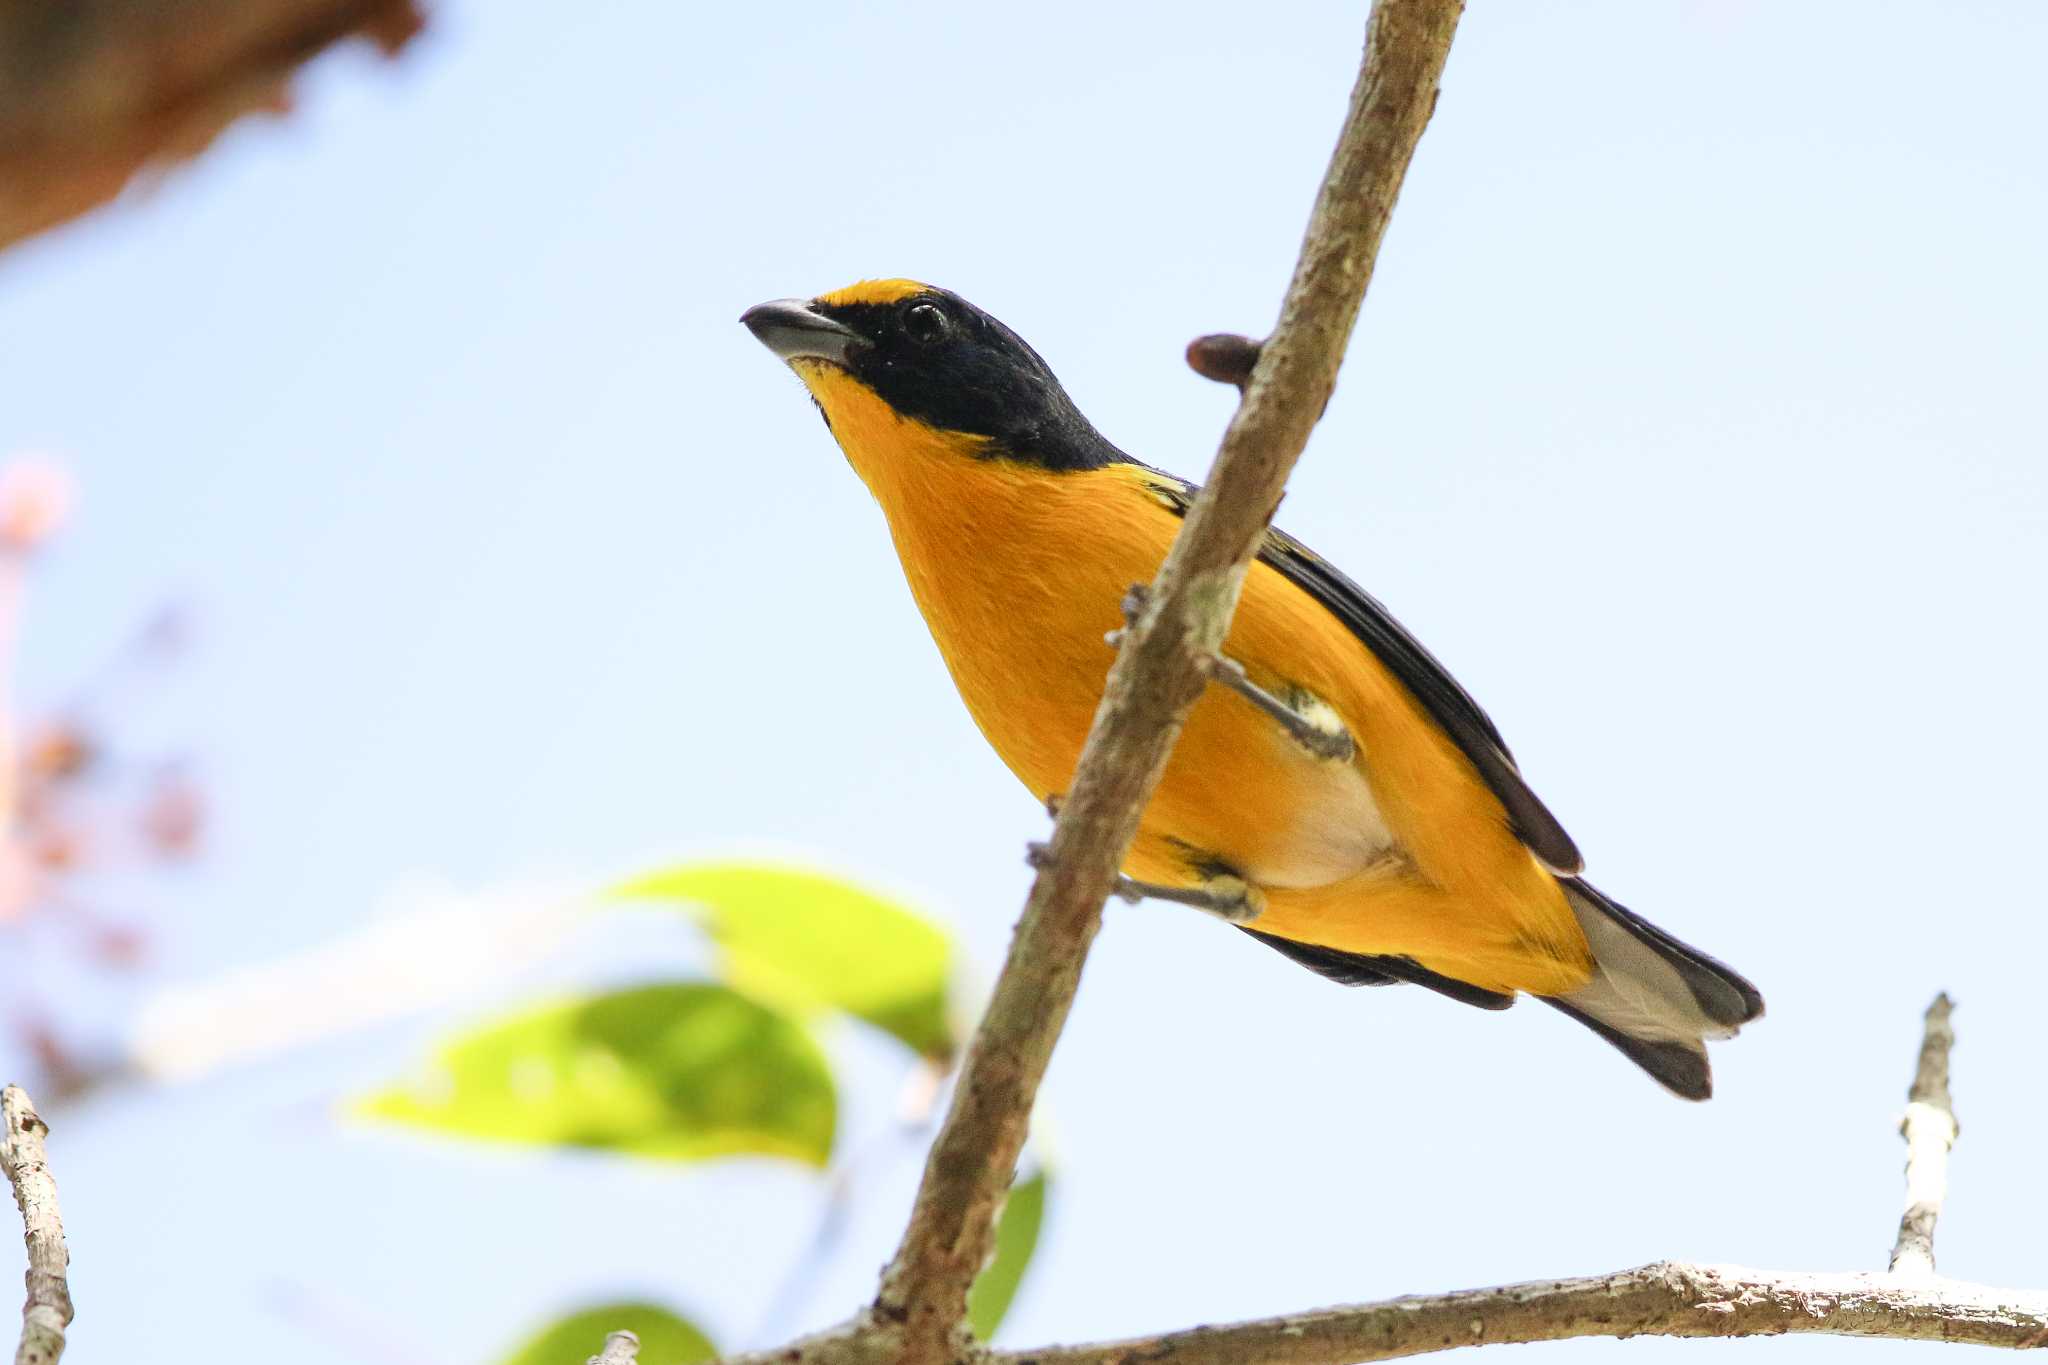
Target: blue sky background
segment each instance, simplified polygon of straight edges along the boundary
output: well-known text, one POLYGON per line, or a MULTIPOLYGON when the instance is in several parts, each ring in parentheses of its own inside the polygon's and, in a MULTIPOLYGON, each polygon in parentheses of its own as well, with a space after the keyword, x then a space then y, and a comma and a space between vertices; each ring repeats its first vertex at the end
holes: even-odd
MULTIPOLYGON (((1754 976, 1771 1015, 1716 1056, 1718 1098, 1682 1106, 1566 1020, 1531 1006, 1495 1017, 1416 992, 1344 992, 1182 910, 1114 908, 1045 1093, 1065 1181, 1008 1341, 1074 1338, 1677 1257, 1814 1269, 1881 1268, 1900 1204, 1898 1111, 1926 999, 1956 994, 1961 1143, 1937 1248, 1945 1272, 2004 1284, 2048 1282, 2039 1009, 2044 533, 2046 9, 2033 4, 1495 3, 1469 12, 1340 385, 1280 519, 1384 598, 1486 704, 1606 889, 1754 976)), ((986 976, 998 962, 1042 817, 973 732, 902 586, 880 519, 789 377, 734 322, 747 304, 901 272, 959 289, 1031 339, 1110 438, 1151 462, 1199 475, 1231 405, 1179 359, 1189 336, 1270 325, 1354 70, 1361 18, 1352 6, 705 7, 452 3, 395 68, 352 53, 317 66, 290 121, 248 126, 150 195, 0 257, 0 448, 55 451, 81 480, 78 516, 32 584, 22 690, 54 698, 169 590, 198 607, 204 646, 124 732, 199 753, 217 811, 204 867, 148 894, 164 925, 157 981, 197 982, 340 936, 418 890, 588 885, 678 854, 776 848, 899 892, 956 927, 986 976)), ((836 1266, 796 1311, 764 1321, 819 1206, 815 1182, 764 1163, 666 1171, 442 1145, 336 1125, 335 1098, 400 1071, 440 1030, 490 1009, 478 1002, 183 1086, 117 1090, 53 1119, 79 1298, 76 1360, 484 1361, 552 1309, 626 1288, 675 1301, 731 1346, 838 1317, 869 1291, 910 1198, 916 1154, 870 1172, 836 1266)), ((500 1001, 694 962, 686 936, 626 921, 501 989, 500 1001)), ((886 1127, 897 1069, 884 1048, 845 1036, 854 1140, 886 1127)), ((1776 1345, 1574 1344, 1547 1353, 1828 1355, 1904 1348, 1807 1340, 1776 1345)), ((92 992, 79 1021, 118 1036, 131 1000, 92 992)))

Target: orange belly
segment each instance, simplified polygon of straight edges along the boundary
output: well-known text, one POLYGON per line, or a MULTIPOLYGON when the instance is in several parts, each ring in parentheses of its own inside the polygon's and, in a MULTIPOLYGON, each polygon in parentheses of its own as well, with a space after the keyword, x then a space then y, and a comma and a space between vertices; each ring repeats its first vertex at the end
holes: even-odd
MULTIPOLYGON (((1225 863, 1266 894, 1258 930, 1355 953, 1406 955, 1441 973, 1491 989, 1560 994, 1588 980, 1591 955, 1554 879, 1516 838, 1499 803, 1464 756, 1370 651, 1320 604, 1267 565, 1253 564, 1225 649, 1265 687, 1300 686, 1332 705, 1359 744, 1352 763, 1318 761, 1240 696, 1213 688, 1194 707, 1125 864, 1130 875, 1149 881, 1194 885, 1205 863, 1225 863)), ((1118 627, 1124 590, 1152 578, 1180 524, 1133 465, 1057 473, 963 452, 959 438, 907 425, 851 382, 827 403, 835 435, 883 507, 912 591, 971 715, 1003 761, 1039 798, 1062 793, 1071 779, 1114 655, 1103 636, 1118 627)))

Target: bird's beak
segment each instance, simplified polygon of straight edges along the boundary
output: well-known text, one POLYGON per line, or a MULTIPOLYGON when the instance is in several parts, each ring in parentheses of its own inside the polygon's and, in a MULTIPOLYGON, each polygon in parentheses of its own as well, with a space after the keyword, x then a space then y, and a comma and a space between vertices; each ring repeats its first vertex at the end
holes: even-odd
POLYGON ((762 344, 783 360, 814 359, 842 366, 849 365, 853 351, 869 343, 846 325, 817 312, 803 299, 782 299, 759 304, 745 311, 740 320, 762 344))

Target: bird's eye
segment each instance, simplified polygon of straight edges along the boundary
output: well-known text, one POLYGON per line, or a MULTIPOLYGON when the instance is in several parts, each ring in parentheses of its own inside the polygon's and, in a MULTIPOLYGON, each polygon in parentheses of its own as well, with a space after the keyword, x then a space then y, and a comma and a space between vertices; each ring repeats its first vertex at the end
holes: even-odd
POLYGON ((920 344, 931 344, 941 339, 947 332, 949 325, 946 315, 935 303, 923 302, 910 307, 903 315, 902 326, 906 335, 920 344))

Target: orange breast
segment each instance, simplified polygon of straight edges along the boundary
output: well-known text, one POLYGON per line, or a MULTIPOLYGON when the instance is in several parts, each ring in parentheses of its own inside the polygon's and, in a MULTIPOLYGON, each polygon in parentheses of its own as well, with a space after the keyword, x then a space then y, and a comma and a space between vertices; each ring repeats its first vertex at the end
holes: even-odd
MULTIPOLYGON (((1353 765, 1315 760, 1239 696, 1213 687, 1193 709, 1126 866, 1143 880, 1189 882, 1188 849, 1226 861, 1269 894, 1262 930, 1360 952, 1406 952, 1493 988, 1558 989, 1585 979, 1586 947, 1554 882, 1510 831, 1501 807, 1462 754, 1364 645, 1314 599, 1264 564, 1254 564, 1225 649, 1266 686, 1301 685, 1335 707, 1361 746, 1353 765)), ((857 383, 821 367, 803 376, 825 406, 838 441, 883 507, 910 586, 963 700, 993 749, 1037 796, 1061 793, 1070 781, 1114 655, 1103 636, 1121 625, 1119 602, 1128 586, 1152 579, 1181 523, 1129 465, 1062 474, 973 453, 972 439, 904 422, 857 383)))

